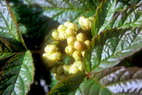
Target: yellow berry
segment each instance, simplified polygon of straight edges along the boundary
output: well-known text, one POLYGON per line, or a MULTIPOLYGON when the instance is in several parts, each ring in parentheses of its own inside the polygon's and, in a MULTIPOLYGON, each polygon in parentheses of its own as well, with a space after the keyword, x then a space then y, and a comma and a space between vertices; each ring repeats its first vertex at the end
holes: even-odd
POLYGON ((75 41, 74 44, 74 48, 79 51, 81 51, 85 49, 85 47, 83 43, 79 41, 75 41))
POLYGON ((83 30, 87 30, 91 29, 91 27, 92 21, 88 18, 83 17, 85 16, 81 16, 78 21, 80 25, 83 30))
POLYGON ((84 57, 85 53, 85 49, 84 51, 81 51, 82 56, 84 57))
POLYGON ((75 36, 71 36, 67 38, 67 44, 69 45, 73 45, 76 40, 76 37, 75 36))
POLYGON ((69 28, 67 28, 65 32, 66 32, 66 36, 68 37, 71 36, 75 36, 76 32, 73 30, 69 28))
POLYGON ((77 31, 77 27, 78 29, 77 24, 73 23, 72 23, 68 21, 69 22, 65 22, 64 25, 69 28, 75 31, 77 31))
POLYGON ((70 65, 65 64, 64 66, 63 64, 64 73, 65 75, 69 75, 69 71, 70 65))
POLYGON ((84 40, 84 44, 87 46, 85 47, 90 47, 91 43, 90 40, 86 40, 85 42, 84 40))
POLYGON ((85 70, 84 69, 84 63, 81 61, 76 61, 72 64, 75 66, 81 71, 85 70))
POLYGON ((78 33, 76 37, 78 41, 84 42, 86 39, 86 37, 84 33, 79 33, 79 35, 78 33))
POLYGON ((80 71, 79 70, 76 66, 71 65, 69 71, 70 74, 74 74, 80 71))
POLYGON ((60 60, 61 58, 61 53, 59 52, 55 52, 57 53, 54 53, 50 55, 49 55, 46 53, 43 54, 44 59, 47 63, 52 64, 50 63, 54 63, 60 60))
POLYGON ((55 45, 48 45, 50 44, 46 45, 45 49, 44 50, 46 53, 51 54, 57 52, 59 50, 57 46, 55 45))
POLYGON ((74 59, 74 60, 78 61, 82 60, 82 55, 80 51, 74 51, 73 55, 72 55, 74 59))
POLYGON ((65 31, 66 30, 66 26, 65 26, 61 24, 62 25, 59 25, 57 29, 59 31, 57 32, 65 31))
POLYGON ((65 49, 65 52, 70 55, 75 51, 74 47, 72 45, 68 45, 65 49))
POLYGON ((52 37, 56 40, 59 40, 59 34, 57 30, 53 30, 52 35, 51 33, 52 37))

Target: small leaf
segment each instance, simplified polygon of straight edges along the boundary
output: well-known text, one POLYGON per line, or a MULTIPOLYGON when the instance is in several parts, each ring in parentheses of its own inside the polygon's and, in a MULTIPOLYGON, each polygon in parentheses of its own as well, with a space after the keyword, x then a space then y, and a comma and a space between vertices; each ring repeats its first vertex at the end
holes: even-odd
POLYGON ((93 45, 91 49, 89 50, 88 51, 85 56, 86 56, 85 59, 86 69, 89 73, 90 71, 94 72, 97 72, 114 66, 121 62, 123 59, 129 56, 134 54, 135 52, 139 51, 142 47, 142 29, 140 28, 130 28, 126 29, 113 29, 104 31, 98 35, 98 36, 93 39, 94 42, 92 43, 93 45))
POLYGON ((67 95, 71 92, 76 90, 79 86, 80 84, 83 80, 85 76, 85 74, 83 73, 77 73, 77 74, 70 76, 65 79, 61 81, 52 89, 48 95, 67 95))
POLYGON ((142 69, 140 68, 132 68, 118 67, 114 67, 116 68, 112 68, 96 73, 94 73, 92 77, 89 79, 82 82, 79 88, 76 93, 79 93, 73 95, 141 95, 142 93, 142 77, 141 72, 142 74, 142 69), (82 94, 79 94, 80 93, 82 94))
POLYGON ((30 88, 30 84, 33 82, 34 70, 33 62, 31 54, 28 50, 27 52, 23 53, 19 53, 14 56, 10 59, 9 60, 6 64, 5 67, 3 67, 2 71, 0 73, 0 94, 3 95, 26 95, 30 88))

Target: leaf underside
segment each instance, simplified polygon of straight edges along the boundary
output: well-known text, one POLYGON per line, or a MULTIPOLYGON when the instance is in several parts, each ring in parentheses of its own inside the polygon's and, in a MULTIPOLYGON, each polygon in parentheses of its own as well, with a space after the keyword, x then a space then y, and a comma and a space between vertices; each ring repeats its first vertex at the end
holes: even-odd
POLYGON ((103 71, 96 73, 94 73, 92 77, 90 79, 83 81, 79 88, 74 95, 104 95, 141 95, 142 93, 142 77, 141 72, 142 74, 142 69, 140 68, 131 68, 119 67, 115 67, 113 68, 107 69, 103 71))

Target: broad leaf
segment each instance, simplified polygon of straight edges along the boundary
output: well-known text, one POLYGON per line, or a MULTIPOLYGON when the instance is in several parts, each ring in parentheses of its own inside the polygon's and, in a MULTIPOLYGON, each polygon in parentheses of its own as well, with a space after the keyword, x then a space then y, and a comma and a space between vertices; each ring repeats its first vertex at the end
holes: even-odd
POLYGON ((16 44, 22 43, 22 45, 26 48, 25 44, 18 28, 18 25, 15 19, 15 17, 12 11, 10 6, 7 2, 6 0, 1 0, 0 3, 0 37, 4 38, 8 40, 13 43, 18 43, 16 44))
POLYGON ((94 42, 91 44, 93 45, 91 49, 86 53, 85 62, 86 66, 86 70, 89 72, 93 70, 93 72, 95 72, 103 70, 107 68, 108 68, 112 67, 116 65, 120 62, 125 58, 133 54, 138 51, 142 48, 142 29, 140 28, 130 28, 126 29, 113 29, 104 31, 98 35, 98 36, 93 39, 94 42))
POLYGON ((131 26, 132 27, 140 26, 142 21, 142 17, 141 19, 142 13, 142 4, 141 4, 142 2, 140 1, 133 2, 133 0, 130 0, 129 3, 135 3, 139 5, 136 5, 128 7, 128 5, 119 1, 120 0, 106 0, 100 4, 96 12, 96 14, 93 24, 92 30, 92 34, 95 36, 101 32, 102 31, 108 29, 115 28, 119 28, 124 27, 122 28, 127 28, 131 26))
POLYGON ((14 56, 10 59, 9 60, 3 68, 0 74, 0 94, 3 95, 26 95, 30 88, 30 84, 33 82, 34 70, 33 62, 31 54, 28 50, 27 52, 23 53, 19 53, 14 56))
POLYGON ((83 81, 76 93, 76 94, 73 95, 141 95, 142 93, 142 77, 141 72, 142 74, 142 69, 140 68, 128 68, 120 67, 117 67, 109 69, 96 73, 94 73, 92 77, 90 79, 83 81))
POLYGON ((83 73, 77 73, 77 74, 70 76, 65 79, 61 81, 52 89, 48 95, 66 95, 71 92, 76 90, 79 86, 80 84, 83 80, 85 76, 85 74, 83 73))
POLYGON ((6 38, 13 40, 21 41, 20 40, 19 35, 17 30, 16 27, 18 27, 14 24, 16 23, 14 22, 10 12, 11 12, 11 11, 5 1, 6 0, 1 0, 0 3, 0 36, 6 38))
POLYGON ((77 18, 80 16, 93 16, 98 5, 99 5, 100 1, 98 0, 47 0, 39 3, 39 1, 38 0, 33 0, 33 1, 38 3, 36 4, 40 4, 40 5, 44 11, 43 14, 48 17, 52 19, 52 20, 59 21, 57 22, 62 23, 66 21, 77 21, 77 18))

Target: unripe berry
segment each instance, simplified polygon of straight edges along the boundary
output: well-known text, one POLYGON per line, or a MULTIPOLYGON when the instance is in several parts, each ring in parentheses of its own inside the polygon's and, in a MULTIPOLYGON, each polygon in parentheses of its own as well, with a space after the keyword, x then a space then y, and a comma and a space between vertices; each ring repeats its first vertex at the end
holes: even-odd
POLYGON ((65 32, 63 31, 64 32, 60 31, 59 34, 59 40, 61 40, 61 41, 66 39, 67 37, 65 32))
POLYGON ((50 54, 54 53, 58 51, 58 47, 55 45, 48 45, 50 44, 46 45, 45 49, 43 50, 47 53, 50 54))
POLYGON ((73 30, 73 31, 77 31, 77 27, 78 29, 77 24, 73 23, 72 23, 68 21, 69 22, 65 22, 64 25, 69 28, 73 30))
POLYGON ((78 41, 83 42, 86 40, 86 37, 84 33, 79 33, 76 37, 78 41))
POLYGON ((57 72, 58 74, 62 74, 64 71, 62 66, 58 66, 60 67, 57 67, 57 72))
POLYGON ((91 24, 92 24, 91 20, 88 20, 90 19, 83 17, 85 16, 81 16, 78 21, 80 25, 83 30, 87 30, 91 29, 91 24))
POLYGON ((72 54, 73 58, 77 61, 80 61, 82 59, 82 55, 81 52, 77 51, 74 51, 73 56, 72 54))
POLYGON ((75 36, 71 36, 67 38, 67 44, 70 45, 74 45, 75 40, 76 42, 76 37, 75 36))
POLYGON ((65 48, 65 52, 70 55, 73 54, 73 53, 75 50, 73 46, 71 45, 69 45, 65 48))
POLYGON ((59 25, 57 29, 59 31, 57 32, 64 31, 66 30, 66 26, 65 26, 61 24, 62 25, 59 25))
POLYGON ((70 74, 74 74, 80 71, 79 70, 76 66, 71 65, 69 71, 70 74))
POLYGON ((64 73, 65 75, 69 75, 69 71, 70 65, 65 65, 67 64, 63 65, 64 73))
POLYGON ((57 53, 54 53, 50 55, 49 55, 46 53, 43 54, 43 57, 46 62, 50 64, 54 63, 60 60, 61 58, 61 53, 59 52, 55 52, 57 53))
POLYGON ((83 43, 87 46, 85 47, 90 47, 91 43, 90 40, 87 40, 83 43))
POLYGON ((60 74, 56 74, 55 76, 56 80, 60 80, 60 74))
POLYGON ((85 70, 84 69, 84 65, 82 61, 76 61, 72 64, 75 66, 81 71, 85 70))
POLYGON ((53 73, 57 73, 57 67, 55 66, 51 68, 53 69, 49 70, 53 73))
POLYGON ((84 51, 81 51, 82 56, 84 57, 85 53, 85 49, 84 51))
POLYGON ((56 40, 59 40, 59 34, 57 30, 53 30, 52 35, 51 33, 52 37, 56 40))
POLYGON ((66 27, 63 25, 59 25, 58 30, 57 28, 59 35, 59 40, 65 40, 66 38, 66 32, 65 34, 66 27))
POLYGON ((65 79, 67 77, 63 74, 60 75, 60 80, 65 79))
POLYGON ((67 28, 65 32, 66 32, 66 36, 68 37, 71 36, 75 36, 76 34, 77 33, 73 30, 69 28, 67 28))
POLYGON ((75 41, 74 44, 74 48, 79 51, 81 51, 85 49, 85 47, 83 43, 79 41, 75 41))

